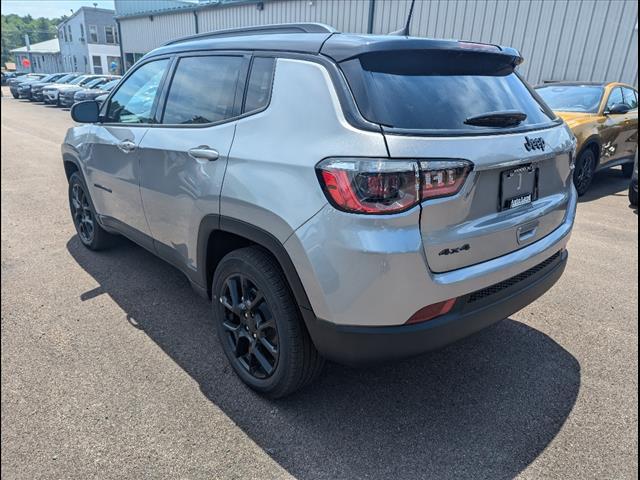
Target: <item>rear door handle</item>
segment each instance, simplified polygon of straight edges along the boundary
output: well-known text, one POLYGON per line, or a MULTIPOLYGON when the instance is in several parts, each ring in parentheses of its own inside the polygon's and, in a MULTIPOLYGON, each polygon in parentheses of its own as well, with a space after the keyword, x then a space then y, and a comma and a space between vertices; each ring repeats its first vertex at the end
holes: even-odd
POLYGON ((188 153, 191 157, 197 160, 203 160, 214 161, 218 159, 219 155, 218 151, 214 149, 207 146, 199 146, 189 150, 188 153))
POLYGON ((129 153, 134 150, 136 149, 136 145, 133 141, 127 140, 120 142, 117 146, 121 151, 125 153, 129 153))

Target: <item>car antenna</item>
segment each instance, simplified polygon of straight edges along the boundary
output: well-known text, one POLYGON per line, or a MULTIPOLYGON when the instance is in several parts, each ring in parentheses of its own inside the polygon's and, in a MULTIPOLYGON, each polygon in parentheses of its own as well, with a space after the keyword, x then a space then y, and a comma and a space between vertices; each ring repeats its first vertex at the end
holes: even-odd
POLYGON ((406 23, 402 29, 389 33, 389 35, 405 36, 409 36, 410 32, 410 24, 412 16, 415 3, 415 0, 412 0, 407 18, 406 23))

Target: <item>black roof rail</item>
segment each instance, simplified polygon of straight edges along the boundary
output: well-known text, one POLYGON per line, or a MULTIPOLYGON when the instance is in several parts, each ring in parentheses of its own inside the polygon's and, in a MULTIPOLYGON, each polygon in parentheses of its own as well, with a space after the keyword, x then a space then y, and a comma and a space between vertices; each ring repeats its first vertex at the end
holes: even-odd
POLYGON ((285 23, 278 24, 255 26, 220 30, 192 35, 169 41, 161 46, 171 45, 188 41, 202 39, 257 35, 287 33, 334 33, 338 31, 335 28, 325 24, 319 23, 285 23))

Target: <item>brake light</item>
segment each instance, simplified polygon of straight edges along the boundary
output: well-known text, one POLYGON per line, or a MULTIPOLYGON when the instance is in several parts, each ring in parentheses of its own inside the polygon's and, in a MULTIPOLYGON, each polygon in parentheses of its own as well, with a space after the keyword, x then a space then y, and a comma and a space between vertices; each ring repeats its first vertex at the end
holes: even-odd
POLYGON ((453 308, 457 299, 454 298, 424 307, 411 316, 404 324, 411 324, 425 322, 450 312, 453 308))
POLYGON ((419 192, 419 181, 416 162, 402 161, 388 161, 381 159, 331 159, 322 162, 317 168, 326 194, 332 204, 341 210, 358 213, 396 213, 410 208, 417 203, 419 192))
POLYGON ((472 163, 462 160, 398 160, 367 158, 337 158, 324 160, 317 167, 318 178, 329 201, 338 209, 353 213, 376 214, 387 214, 405 211, 417 205, 419 201, 453 195, 459 192, 472 168, 472 163))
POLYGON ((424 161, 420 162, 420 169, 422 192, 422 200, 454 195, 459 191, 464 183, 471 168, 470 162, 460 160, 458 161, 424 161))

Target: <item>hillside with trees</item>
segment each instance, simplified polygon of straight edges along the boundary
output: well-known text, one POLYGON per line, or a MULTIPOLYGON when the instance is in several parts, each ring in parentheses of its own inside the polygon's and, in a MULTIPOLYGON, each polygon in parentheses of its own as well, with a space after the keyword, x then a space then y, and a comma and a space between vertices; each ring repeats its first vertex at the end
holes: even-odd
POLYGON ((57 34, 57 25, 67 17, 58 18, 54 19, 40 18, 35 19, 29 15, 25 16, 11 14, 1 16, 1 64, 3 67, 6 62, 13 60, 10 50, 24 46, 24 35, 28 34, 32 44, 55 38, 57 34))

